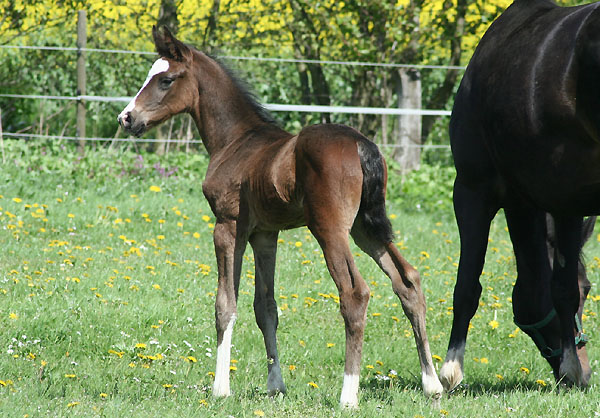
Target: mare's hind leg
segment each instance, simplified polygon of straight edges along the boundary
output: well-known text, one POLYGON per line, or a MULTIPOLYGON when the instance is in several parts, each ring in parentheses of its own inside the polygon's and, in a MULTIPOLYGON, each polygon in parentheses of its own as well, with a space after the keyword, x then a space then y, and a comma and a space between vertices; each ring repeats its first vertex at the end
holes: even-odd
POLYGON ((373 258, 386 275, 391 279, 394 292, 399 298, 405 313, 412 325, 422 372, 422 383, 425 396, 436 398, 441 397, 443 389, 434 368, 426 330, 426 304, 424 295, 421 288, 419 274, 401 255, 392 242, 384 242, 372 236, 371 230, 363 223, 360 212, 352 230, 352 236, 359 247, 373 258))
POLYGON ((556 377, 558 375, 561 350, 559 334, 559 328, 560 324, 553 305, 550 286, 550 282, 552 273, 548 256, 546 241, 547 234, 545 212, 529 208, 520 203, 505 209, 505 213, 515 255, 518 275, 513 291, 512 299, 513 303, 514 321, 522 330, 530 336, 543 356, 550 364, 556 377))
POLYGON ((469 323, 478 308, 478 301, 482 290, 479 280, 483 267, 487 247, 490 224, 498 208, 489 194, 493 185, 483 184, 477 189, 470 188, 457 180, 454 187, 454 207, 460 235, 461 249, 457 280, 454 290, 453 309, 453 320, 448 350, 444 363, 440 371, 440 380, 447 392, 453 389, 463 380, 463 364, 466 341, 469 323))
POLYGON ((581 246, 582 217, 559 217, 555 216, 556 243, 552 279, 552 296, 560 323, 560 335, 563 351, 559 372, 559 376, 568 382, 583 386, 588 384, 583 373, 577 354, 573 334, 575 315, 579 307, 579 292, 577 284, 577 276, 578 262, 581 246))
POLYGON ((237 300, 242 260, 246 242, 237 227, 237 221, 223 223, 216 223, 214 231, 214 241, 218 271, 218 287, 215 308, 217 339, 217 352, 215 378, 213 386, 213 396, 230 396, 230 381, 229 377, 230 367, 230 356, 233 328, 237 314, 237 300))
POLYGON ((267 390, 269 395, 273 396, 279 393, 285 393, 286 389, 282 377, 279 360, 276 335, 278 323, 277 305, 274 296, 274 277, 278 232, 257 232, 250 237, 250 243, 254 251, 256 271, 255 278, 255 289, 254 308, 257 324, 262 332, 264 339, 267 354, 268 368, 267 390))

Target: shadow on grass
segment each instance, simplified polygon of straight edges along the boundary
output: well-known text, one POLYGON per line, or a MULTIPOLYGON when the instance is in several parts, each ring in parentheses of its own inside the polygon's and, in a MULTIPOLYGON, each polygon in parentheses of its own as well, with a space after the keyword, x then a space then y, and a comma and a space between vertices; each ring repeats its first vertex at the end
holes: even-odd
MULTIPOLYGON (((569 388, 565 386, 547 382, 545 385, 531 379, 515 377, 515 378, 508 377, 499 379, 495 382, 488 379, 479 379, 475 378, 466 383, 461 384, 449 394, 444 394, 444 396, 456 397, 459 396, 475 398, 484 395, 489 395, 493 396, 505 393, 515 392, 564 393, 571 391, 580 391, 585 392, 589 389, 575 387, 569 388)), ((377 376, 372 376, 361 381, 361 390, 364 398, 375 399, 384 402, 391 402, 393 392, 398 390, 422 394, 421 383, 417 377, 401 377, 399 376, 392 378, 377 376)))

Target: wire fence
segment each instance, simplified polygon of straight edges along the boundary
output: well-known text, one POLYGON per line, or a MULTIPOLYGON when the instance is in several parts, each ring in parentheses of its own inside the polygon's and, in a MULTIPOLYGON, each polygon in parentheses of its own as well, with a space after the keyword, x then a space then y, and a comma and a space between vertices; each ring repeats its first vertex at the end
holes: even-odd
MULTIPOLYGON (((466 70, 466 66, 439 65, 417 64, 393 63, 366 62, 358 61, 326 60, 301 59, 289 58, 261 57, 233 56, 225 56, 220 57, 224 59, 259 61, 285 63, 301 63, 331 65, 362 66, 375 67, 396 68, 431 69, 466 70)), ((156 56, 156 52, 142 51, 135 51, 115 49, 82 48, 72 47, 33 46, 7 45, 0 45, 0 49, 17 49, 40 50, 83 52, 121 54, 152 55, 156 56)))
MULTIPOLYGON (((268 111, 320 113, 334 113, 380 115, 398 116, 403 115, 426 116, 448 116, 452 113, 448 110, 395 108, 383 108, 348 106, 335 106, 280 104, 263 104, 268 111)), ((328 65, 363 66, 393 68, 464 70, 463 66, 412 64, 325 60, 319 60, 284 58, 232 56, 222 56, 221 58, 233 60, 246 60, 285 63, 310 63, 328 65)), ((154 142, 171 143, 202 143, 202 140, 155 139, 149 138, 115 138, 79 137, 59 135, 30 134, 15 132, 1 132, 4 137, 39 139, 59 139, 71 141, 114 142, 131 142, 150 143, 154 142)), ((117 97, 90 95, 78 95, 74 96, 58 95, 43 95, 7 94, 1 93, 0 97, 7 98, 31 100, 57 100, 70 101, 125 102, 131 101, 133 97, 117 97)), ((56 51, 148 55, 156 55, 155 52, 112 49, 84 48, 73 47, 43 46, 0 45, 0 49, 56 51)), ((421 144, 380 144, 380 146, 391 148, 451 149, 449 145, 421 144)))

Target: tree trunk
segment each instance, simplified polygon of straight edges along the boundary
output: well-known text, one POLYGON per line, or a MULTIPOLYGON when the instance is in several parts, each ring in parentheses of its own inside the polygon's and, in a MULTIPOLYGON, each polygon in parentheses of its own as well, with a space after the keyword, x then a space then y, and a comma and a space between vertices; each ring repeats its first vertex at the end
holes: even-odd
MULTIPOLYGON (((450 28, 451 34, 450 39, 451 55, 448 65, 453 66, 459 66, 462 54, 461 43, 465 33, 465 17, 469 2, 468 0, 457 0, 456 12, 456 16, 452 26, 450 28)), ((426 106, 427 109, 443 109, 452 95, 459 75, 460 70, 452 69, 447 69, 444 80, 442 84, 431 97, 426 106)), ((439 116, 427 116, 423 118, 423 128, 422 132, 424 142, 431 132, 432 128, 439 116)))
MULTIPOLYGON (((397 147, 393 153, 393 158, 398 162, 403 173, 420 168, 421 144, 421 136, 422 122, 421 115, 400 115, 398 119, 398 134, 397 147)), ((421 109, 421 82, 419 70, 411 69, 399 69, 398 96, 398 108, 421 109)))
MULTIPOLYGON (((289 0, 295 19, 300 24, 292 24, 290 27, 294 44, 295 54, 297 58, 301 58, 318 61, 321 59, 320 54, 320 47, 318 39, 318 32, 315 27, 311 16, 305 9, 305 4, 299 0, 289 0)), ((302 92, 303 100, 308 100, 319 105, 329 106, 331 102, 329 85, 320 63, 299 63, 298 68, 302 92)), ((321 123, 330 123, 330 113, 321 113, 321 123)), ((309 101, 302 104, 312 104, 309 101)))
MULTIPOLYGON (((174 0, 161 0, 161 3, 157 23, 157 27, 166 26, 173 34, 177 35, 179 24, 177 14, 177 7, 174 0)), ((160 141, 155 143, 153 148, 155 153, 161 156, 168 152, 168 143, 166 142, 160 141)), ((170 139, 170 129, 163 125, 156 128, 157 135, 157 139, 170 139)))
POLYGON ((210 53, 215 39, 216 37, 216 33, 219 16, 220 0, 214 0, 208 20, 204 35, 203 46, 203 50, 210 53))

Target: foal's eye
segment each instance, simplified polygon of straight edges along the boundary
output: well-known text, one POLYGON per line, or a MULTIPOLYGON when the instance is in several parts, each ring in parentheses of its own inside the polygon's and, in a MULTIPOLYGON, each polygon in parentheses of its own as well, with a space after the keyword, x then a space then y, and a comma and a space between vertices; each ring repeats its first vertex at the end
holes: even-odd
POLYGON ((165 77, 160 80, 160 87, 164 89, 168 89, 172 84, 174 81, 174 79, 173 78, 165 77))

